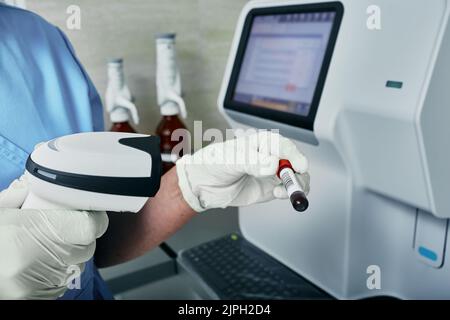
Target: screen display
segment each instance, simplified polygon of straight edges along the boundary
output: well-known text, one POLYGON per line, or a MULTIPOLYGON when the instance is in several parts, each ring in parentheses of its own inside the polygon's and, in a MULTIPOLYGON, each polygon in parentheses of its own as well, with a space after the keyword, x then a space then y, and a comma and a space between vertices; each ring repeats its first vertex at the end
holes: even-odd
POLYGON ((321 10, 317 12, 291 13, 255 16, 252 21, 245 50, 242 57, 242 61, 232 96, 233 101, 254 107, 263 108, 305 117, 309 115, 324 62, 337 11, 325 11, 321 10))

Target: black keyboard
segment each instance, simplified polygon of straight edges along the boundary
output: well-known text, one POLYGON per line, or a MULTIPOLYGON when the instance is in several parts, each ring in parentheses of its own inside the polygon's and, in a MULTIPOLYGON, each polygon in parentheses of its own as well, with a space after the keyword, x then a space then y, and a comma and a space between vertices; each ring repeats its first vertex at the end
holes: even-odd
POLYGON ((327 294, 247 241, 241 235, 233 234, 222 238, 212 241, 182 252, 180 258, 183 265, 196 274, 204 281, 206 285, 214 291, 220 299, 232 300, 275 299, 333 299, 327 294))

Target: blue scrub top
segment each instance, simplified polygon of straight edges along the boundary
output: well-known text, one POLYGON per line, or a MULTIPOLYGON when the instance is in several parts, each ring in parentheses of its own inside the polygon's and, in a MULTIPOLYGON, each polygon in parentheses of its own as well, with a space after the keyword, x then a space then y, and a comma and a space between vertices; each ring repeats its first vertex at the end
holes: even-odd
MULTIPOLYGON (((37 15, 28 11, 0 4, 0 190, 4 189, 15 179, 22 175, 27 157, 37 143, 65 135, 80 132, 99 131, 103 130, 103 114, 101 100, 95 88, 75 55, 72 47, 65 35, 60 30, 37 15)), ((108 299, 112 298, 91 259, 87 264, 81 278, 81 289, 68 290, 62 299, 108 299)))

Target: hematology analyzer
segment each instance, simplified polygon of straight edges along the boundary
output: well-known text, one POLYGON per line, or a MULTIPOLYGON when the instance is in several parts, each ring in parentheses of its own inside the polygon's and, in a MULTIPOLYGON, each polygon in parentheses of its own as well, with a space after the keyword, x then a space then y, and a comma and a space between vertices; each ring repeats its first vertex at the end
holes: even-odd
POLYGON ((249 242, 329 294, 337 298, 360 298, 378 296, 389 296, 401 298, 450 298, 450 272, 448 236, 450 163, 450 91, 447 87, 450 82, 450 49, 449 0, 400 0, 343 0, 339 2, 305 1, 260 1, 248 3, 243 10, 238 23, 219 99, 219 107, 233 128, 254 128, 278 129, 285 135, 296 140, 298 147, 310 158, 311 190, 307 215, 294 214, 289 201, 277 201, 240 209, 240 227, 243 235, 249 242), (367 28, 367 7, 377 5, 381 11, 381 31, 367 28))

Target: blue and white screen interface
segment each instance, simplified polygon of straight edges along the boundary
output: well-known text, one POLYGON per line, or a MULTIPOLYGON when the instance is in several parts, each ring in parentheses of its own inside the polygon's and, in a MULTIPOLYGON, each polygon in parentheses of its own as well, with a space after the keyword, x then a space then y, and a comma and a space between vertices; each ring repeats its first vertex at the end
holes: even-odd
POLYGON ((244 103, 256 107, 267 108, 275 110, 304 116, 308 116, 327 48, 336 13, 331 12, 268 15, 256 16, 253 21, 233 97, 234 101, 244 103))

